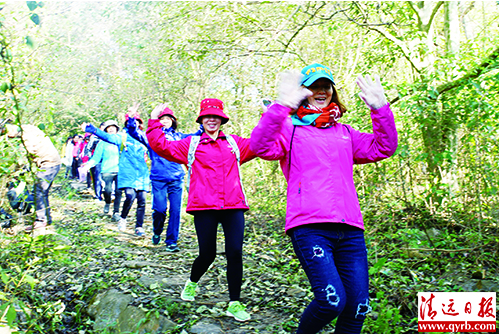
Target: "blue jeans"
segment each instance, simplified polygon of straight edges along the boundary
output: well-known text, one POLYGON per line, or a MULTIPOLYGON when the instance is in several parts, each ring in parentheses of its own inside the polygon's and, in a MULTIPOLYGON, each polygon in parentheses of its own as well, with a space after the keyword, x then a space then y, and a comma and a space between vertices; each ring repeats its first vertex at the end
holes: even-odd
POLYGON ((37 178, 38 180, 34 188, 34 195, 36 211, 36 221, 44 223, 51 224, 52 220, 50 212, 49 195, 49 191, 53 181, 55 178, 61 167, 60 163, 59 165, 48 167, 43 170, 37 172, 37 178))
POLYGON ((102 182, 103 180, 101 174, 101 164, 97 164, 97 165, 91 168, 90 167, 90 172, 92 179, 93 186, 96 198, 99 200, 102 200, 102 182))
POLYGON ((334 334, 360 333, 366 314, 372 309, 369 305, 369 289, 367 254, 364 237, 364 233, 361 229, 341 223, 324 223, 303 225, 293 228, 289 232, 295 252, 309 280, 315 298, 308 306, 302 315, 298 329, 297 334, 317 333, 338 316, 334 334))
POLYGON ((102 178, 105 183, 105 186, 103 191, 105 203, 107 204, 111 204, 112 200, 111 196, 114 189, 115 197, 113 210, 113 214, 119 213, 122 194, 122 190, 117 189, 117 177, 118 173, 102 173, 102 178), (114 184, 114 188, 113 187, 114 184))
POLYGON ((151 180, 153 196, 153 233, 158 236, 162 234, 166 217, 166 212, 168 205, 167 198, 170 204, 168 224, 165 241, 166 245, 177 245, 180 225, 180 215, 182 202, 183 180, 167 181, 168 182, 163 181, 151 180))

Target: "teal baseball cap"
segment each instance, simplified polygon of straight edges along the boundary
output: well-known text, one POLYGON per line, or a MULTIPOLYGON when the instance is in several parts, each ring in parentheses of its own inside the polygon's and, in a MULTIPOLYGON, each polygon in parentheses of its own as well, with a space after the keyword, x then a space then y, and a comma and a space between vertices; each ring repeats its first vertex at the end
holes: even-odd
POLYGON ((302 69, 301 73, 304 74, 300 84, 306 87, 310 86, 314 82, 319 79, 324 78, 328 79, 335 85, 331 69, 329 67, 322 65, 318 63, 313 63, 315 64, 309 65, 302 69))

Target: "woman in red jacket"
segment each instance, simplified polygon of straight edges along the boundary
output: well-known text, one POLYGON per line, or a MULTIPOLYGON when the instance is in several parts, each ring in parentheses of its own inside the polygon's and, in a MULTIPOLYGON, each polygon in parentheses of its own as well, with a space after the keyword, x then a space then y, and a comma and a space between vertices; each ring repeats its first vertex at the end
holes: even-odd
POLYGON ((232 316, 239 321, 247 321, 251 316, 245 311, 245 307, 239 302, 242 280, 243 267, 242 262, 242 249, 244 234, 244 212, 249 209, 242 185, 239 166, 256 157, 249 147, 249 140, 235 135, 226 135, 220 130, 220 126, 228 122, 229 118, 223 112, 223 102, 217 99, 205 99, 201 102, 200 113, 196 121, 204 126, 204 133, 200 136, 194 136, 178 141, 168 141, 161 130, 162 126, 158 118, 159 113, 166 105, 161 104, 153 110, 148 126, 147 137, 151 148, 159 155, 170 161, 190 166, 187 185, 190 189, 186 211, 194 216, 194 222, 198 239, 199 253, 192 266, 190 278, 182 291, 181 298, 186 301, 194 301, 199 280, 213 262, 216 255, 216 239, 218 223, 222 223, 225 239, 225 251, 227 259, 227 276, 230 299, 227 315, 232 316))

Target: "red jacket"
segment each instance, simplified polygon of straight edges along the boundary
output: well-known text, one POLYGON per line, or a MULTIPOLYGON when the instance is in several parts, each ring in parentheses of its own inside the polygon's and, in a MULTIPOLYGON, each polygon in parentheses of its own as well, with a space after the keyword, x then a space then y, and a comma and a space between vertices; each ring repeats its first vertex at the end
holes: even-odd
MULTIPOLYGON (((216 141, 210 138, 206 133, 202 133, 195 155, 190 182, 190 189, 186 211, 190 213, 194 211, 206 210, 249 209, 241 186, 240 177, 236 157, 227 141, 224 133, 220 131, 216 141)), ((191 137, 178 141, 168 141, 163 134, 161 122, 151 119, 148 124, 147 137, 151 148, 160 156, 170 161, 188 165, 188 154, 191 137)), ((240 163, 242 164, 257 157, 249 148, 250 140, 232 135, 237 144, 240 151, 240 163)))

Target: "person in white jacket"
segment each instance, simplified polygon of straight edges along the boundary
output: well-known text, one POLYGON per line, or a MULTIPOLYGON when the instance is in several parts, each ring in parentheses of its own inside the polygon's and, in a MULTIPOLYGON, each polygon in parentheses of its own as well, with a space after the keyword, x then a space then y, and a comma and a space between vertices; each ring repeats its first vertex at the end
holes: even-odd
POLYGON ((74 147, 73 140, 73 136, 69 136, 66 141, 64 153, 66 154, 62 160, 62 163, 66 166, 65 177, 66 178, 71 178, 71 174, 73 159, 72 152, 74 147))

